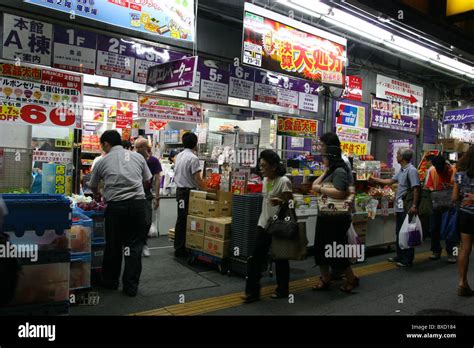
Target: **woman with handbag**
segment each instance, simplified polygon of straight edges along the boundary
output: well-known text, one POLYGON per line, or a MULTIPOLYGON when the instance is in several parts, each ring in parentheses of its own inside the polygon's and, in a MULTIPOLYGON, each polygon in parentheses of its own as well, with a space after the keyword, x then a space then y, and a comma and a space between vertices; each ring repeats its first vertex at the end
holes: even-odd
MULTIPOLYGON (((268 263, 268 254, 272 241, 272 236, 266 229, 269 223, 275 215, 279 214, 280 207, 290 202, 293 198, 291 180, 285 176, 286 170, 282 163, 278 154, 271 150, 264 150, 260 155, 259 163, 262 176, 264 177, 262 194, 263 196, 262 211, 258 222, 257 231, 257 237, 255 249, 252 254, 247 263, 247 276, 245 294, 243 297, 245 303, 257 302, 260 298, 260 282, 262 271, 268 263)), ((289 294, 289 260, 276 260, 276 273, 277 287, 274 293, 271 297, 275 299, 280 298, 287 298, 289 294)))
MULTIPOLYGON (((452 185, 453 169, 451 165, 447 163, 445 158, 441 154, 432 159, 433 168, 429 171, 426 183, 425 188, 431 192, 431 199, 433 203, 432 213, 430 217, 431 239, 431 247, 432 255, 428 258, 431 260, 436 260, 440 259, 442 250, 440 241, 441 239, 441 230, 442 214, 449 208, 452 191, 452 185)), ((446 249, 448 256, 448 263, 456 263, 456 256, 453 255, 454 249, 457 245, 457 240, 446 240, 446 249)))
POLYGON ((350 293, 355 287, 359 286, 359 279, 354 275, 349 258, 350 254, 343 257, 336 257, 334 249, 332 257, 327 257, 328 247, 344 245, 348 245, 348 241, 347 232, 350 227, 352 222, 351 209, 351 202, 346 199, 351 196, 349 191, 351 171, 344 162, 341 156, 341 148, 333 146, 327 146, 325 155, 323 153, 323 160, 326 170, 324 174, 313 183, 313 191, 321 196, 318 200, 319 208, 314 245, 316 263, 320 268, 321 274, 319 283, 313 287, 313 290, 326 290, 330 285, 331 279, 329 267, 337 269, 343 270, 346 276, 346 282, 341 286, 340 290, 344 292, 350 293))
POLYGON ((462 247, 459 253, 458 264, 459 273, 460 277, 458 287, 458 296, 474 296, 474 292, 468 284, 467 275, 469 263, 469 257, 472 250, 474 231, 474 146, 471 146, 466 154, 461 158, 456 167, 457 171, 455 177, 452 201, 456 204, 460 202, 458 218, 458 230, 460 234, 462 247))

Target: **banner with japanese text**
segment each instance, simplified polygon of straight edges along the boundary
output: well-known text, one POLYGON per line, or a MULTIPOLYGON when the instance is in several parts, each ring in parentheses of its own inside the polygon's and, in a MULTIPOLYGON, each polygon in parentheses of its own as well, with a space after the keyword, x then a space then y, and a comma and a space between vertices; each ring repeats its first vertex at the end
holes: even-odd
POLYGON ((161 37, 193 42, 195 38, 195 27, 194 0, 97 0, 93 1, 79 0, 25 0, 25 2, 32 4, 46 7, 50 9, 74 14, 74 16, 78 16, 127 29, 155 35, 161 37))
POLYGON ((82 76, 50 69, 4 63, 0 63, 0 123, 8 123, 24 125, 34 125, 57 126, 82 128, 82 121, 83 82, 82 76))
POLYGON ((33 162, 39 161, 40 162, 51 162, 61 164, 67 164, 72 163, 72 152, 68 152, 48 151, 37 150, 33 151, 33 162))
POLYGON ((367 128, 354 127, 338 124, 336 127, 336 132, 340 140, 343 153, 347 155, 358 155, 358 156, 367 154, 368 134, 369 133, 367 128))
POLYGON ((371 128, 385 129, 410 133, 414 134, 418 134, 420 123, 420 110, 415 106, 403 105, 397 102, 376 98, 372 98, 371 119, 371 128))
POLYGON ((183 122, 202 123, 202 111, 201 104, 192 102, 167 99, 159 97, 147 95, 139 95, 138 101, 138 109, 139 117, 150 118, 164 120, 183 122))
POLYGON ((53 30, 52 24, 10 14, 4 13, 3 20, 3 40, 2 57, 5 59, 14 60, 21 64, 26 63, 37 64, 49 66, 51 63, 52 34, 53 30))
POLYGON ((129 102, 117 101, 117 109, 116 124, 116 128, 121 129, 130 129, 132 128, 133 120, 133 103, 129 102))
POLYGON ((290 117, 286 117, 278 116, 277 127, 277 135, 282 136, 287 136, 309 138, 315 138, 317 135, 318 125, 318 121, 311 119, 306 119, 290 117))
POLYGON ((249 65, 267 70, 285 74, 300 78, 342 87, 345 85, 346 43, 345 39, 272 12, 245 2, 244 21, 244 27, 242 59, 243 64, 249 65))

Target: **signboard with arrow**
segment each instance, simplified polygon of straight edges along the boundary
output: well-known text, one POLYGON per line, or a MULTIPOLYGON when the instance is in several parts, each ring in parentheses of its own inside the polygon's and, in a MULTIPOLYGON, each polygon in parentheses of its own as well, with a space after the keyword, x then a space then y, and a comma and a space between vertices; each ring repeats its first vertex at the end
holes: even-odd
POLYGON ((376 97, 385 99, 422 108, 423 106, 423 87, 418 86, 410 83, 398 80, 388 77, 381 75, 377 75, 376 93, 376 97))

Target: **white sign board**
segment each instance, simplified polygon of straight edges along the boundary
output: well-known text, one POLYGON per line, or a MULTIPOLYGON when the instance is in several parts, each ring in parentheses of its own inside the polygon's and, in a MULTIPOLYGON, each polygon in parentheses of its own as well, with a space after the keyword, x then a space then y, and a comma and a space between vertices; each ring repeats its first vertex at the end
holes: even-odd
POLYGON ((421 108, 423 107, 423 87, 381 75, 377 75, 376 90, 376 97, 386 99, 393 101, 399 102, 403 104, 407 104, 421 108))

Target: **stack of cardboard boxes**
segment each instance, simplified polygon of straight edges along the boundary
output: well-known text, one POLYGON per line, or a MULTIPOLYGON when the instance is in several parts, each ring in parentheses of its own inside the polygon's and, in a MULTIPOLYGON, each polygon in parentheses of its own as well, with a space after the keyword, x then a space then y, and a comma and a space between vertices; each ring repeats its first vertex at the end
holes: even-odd
POLYGON ((456 152, 461 153, 467 152, 470 146, 470 144, 462 142, 457 139, 449 138, 451 139, 440 139, 439 142, 442 146, 444 151, 456 152))
POLYGON ((221 258, 226 258, 229 253, 232 216, 232 193, 219 191, 215 194, 202 191, 190 191, 189 212, 187 223, 186 242, 186 248, 200 251, 207 254, 221 258))

